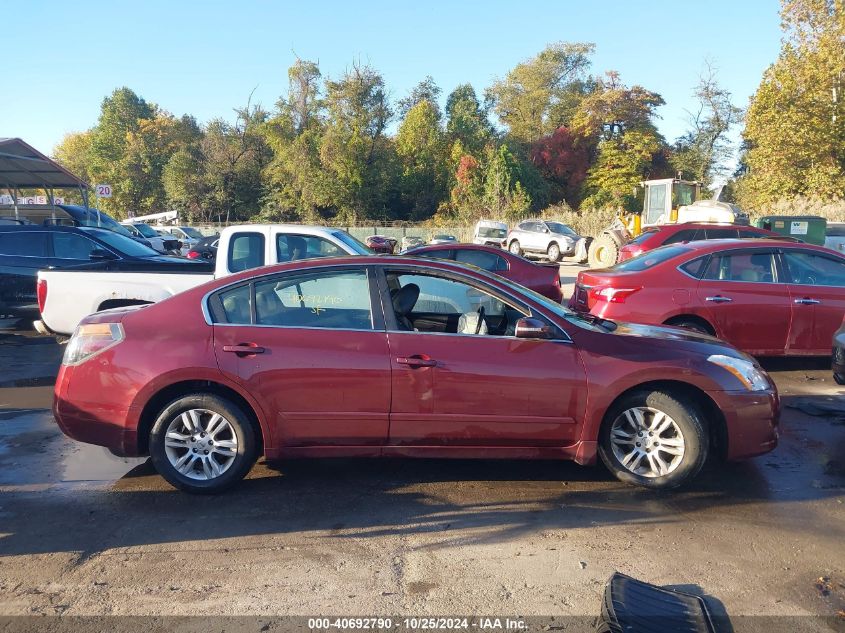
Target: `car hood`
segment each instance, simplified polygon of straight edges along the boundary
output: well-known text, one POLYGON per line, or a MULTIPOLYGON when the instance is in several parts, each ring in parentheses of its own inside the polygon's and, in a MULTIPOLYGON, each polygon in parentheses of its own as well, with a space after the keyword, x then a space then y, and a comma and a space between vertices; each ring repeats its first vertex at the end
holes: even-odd
POLYGON ((689 351, 697 352, 708 355, 713 354, 721 354, 733 357, 753 360, 750 356, 738 350, 726 342, 713 336, 677 327, 652 325, 624 322, 616 322, 616 328, 609 334, 616 336, 634 337, 652 339, 655 344, 663 346, 682 347, 689 351))

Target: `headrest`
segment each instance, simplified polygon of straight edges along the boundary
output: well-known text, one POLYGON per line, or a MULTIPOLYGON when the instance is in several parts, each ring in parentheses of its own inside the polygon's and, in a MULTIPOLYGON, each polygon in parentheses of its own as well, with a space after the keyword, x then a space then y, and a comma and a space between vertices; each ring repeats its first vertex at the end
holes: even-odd
POLYGON ((418 285, 410 283, 392 293, 392 302, 394 310, 400 314, 408 314, 414 307, 420 295, 420 289, 418 285))

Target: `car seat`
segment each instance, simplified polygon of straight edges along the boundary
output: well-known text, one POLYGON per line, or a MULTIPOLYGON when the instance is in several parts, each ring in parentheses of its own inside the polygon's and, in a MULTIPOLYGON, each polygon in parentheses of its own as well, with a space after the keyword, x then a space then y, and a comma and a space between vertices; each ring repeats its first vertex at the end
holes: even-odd
POLYGON ((418 285, 411 283, 405 286, 395 290, 391 291, 391 299, 397 323, 400 329, 407 331, 414 331, 414 327, 409 317, 411 312, 416 304, 420 294, 420 289, 418 285))

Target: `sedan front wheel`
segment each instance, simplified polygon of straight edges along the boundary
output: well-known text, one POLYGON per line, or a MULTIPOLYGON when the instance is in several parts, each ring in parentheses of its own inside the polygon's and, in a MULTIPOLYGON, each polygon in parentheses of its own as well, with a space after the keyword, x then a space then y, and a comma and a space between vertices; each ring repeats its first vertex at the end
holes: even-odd
POLYGON ((246 414, 233 402, 212 394, 193 394, 177 399, 164 408, 157 418, 150 436, 150 454, 156 470, 172 485, 187 492, 205 494, 219 492, 241 480, 249 471, 256 459, 256 443, 254 431, 246 414))
POLYGON ((600 456, 607 467, 621 481, 651 488, 675 488, 690 480, 699 472, 706 460, 709 443, 704 421, 699 409, 686 398, 681 399, 674 394, 661 391, 642 390, 626 396, 609 412, 602 429, 599 445, 600 456))

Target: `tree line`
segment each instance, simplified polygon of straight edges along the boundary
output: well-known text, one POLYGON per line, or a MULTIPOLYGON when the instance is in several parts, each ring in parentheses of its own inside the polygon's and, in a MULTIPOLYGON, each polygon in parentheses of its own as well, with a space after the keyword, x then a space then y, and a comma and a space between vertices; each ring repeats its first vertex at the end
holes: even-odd
POLYGON ((565 205, 586 214, 597 208, 637 209, 636 185, 643 179, 680 176, 706 185, 728 180, 727 196, 756 211, 784 198, 815 195, 830 200, 845 196, 845 114, 842 107, 845 62, 843 0, 783 0, 783 35, 781 55, 765 74, 745 114, 707 64, 694 89, 696 107, 689 114, 688 131, 670 142, 659 133, 655 123, 662 96, 642 86, 626 84, 616 71, 592 74, 593 44, 556 42, 519 64, 479 94, 470 83, 457 86, 442 102, 442 89, 428 76, 394 104, 380 72, 366 64, 355 63, 338 77, 324 77, 318 63, 298 58, 288 72, 288 90, 269 111, 250 101, 234 111, 234 120, 215 119, 203 124, 188 114, 178 118, 124 87, 104 98, 96 125, 87 131, 68 135, 55 150, 56 159, 88 181, 112 183, 114 198, 102 201, 102 208, 122 218, 176 208, 197 222, 253 220, 354 223, 364 221, 432 221, 439 224, 468 223, 481 216, 514 220, 539 213, 551 205, 565 205), (730 130, 745 123, 739 167, 731 174, 730 130))

